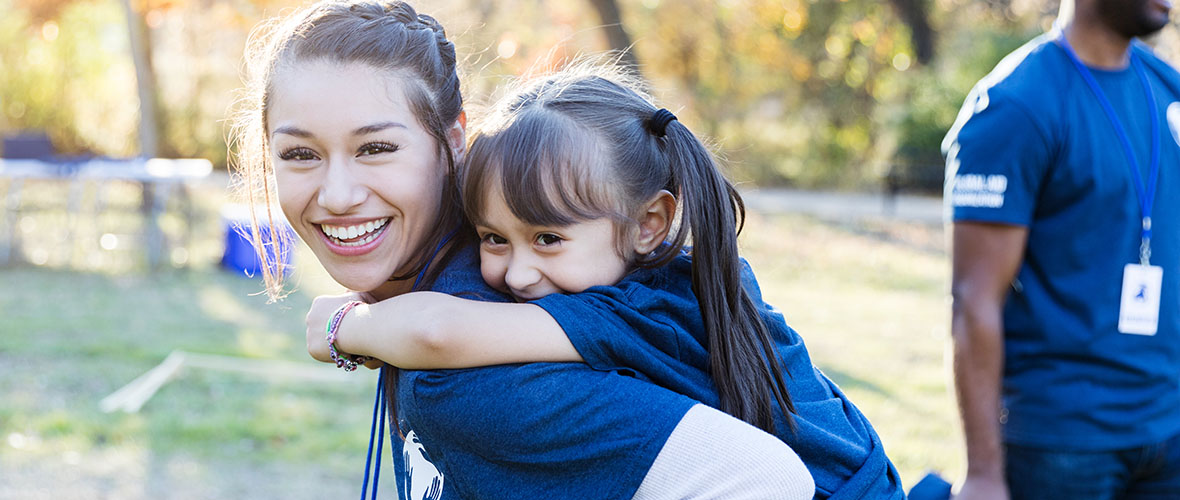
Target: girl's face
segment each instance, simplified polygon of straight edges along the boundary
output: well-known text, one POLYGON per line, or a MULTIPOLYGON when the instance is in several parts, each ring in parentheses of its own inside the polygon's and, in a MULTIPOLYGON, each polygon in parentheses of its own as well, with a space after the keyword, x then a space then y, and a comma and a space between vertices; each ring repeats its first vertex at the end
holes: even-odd
POLYGON ((336 282, 352 290, 378 292, 407 285, 386 280, 402 271, 426 250, 420 247, 437 220, 447 165, 434 138, 419 123, 406 98, 403 77, 359 63, 312 61, 292 64, 276 73, 268 114, 268 137, 282 212, 336 282))
POLYGON ((483 210, 483 222, 476 226, 480 239, 481 274, 489 285, 522 301, 532 300, 554 293, 577 293, 593 286, 604 286, 616 284, 627 273, 627 261, 620 254, 612 221, 604 218, 557 227, 534 226, 522 221, 512 214, 498 188, 490 188, 483 210))

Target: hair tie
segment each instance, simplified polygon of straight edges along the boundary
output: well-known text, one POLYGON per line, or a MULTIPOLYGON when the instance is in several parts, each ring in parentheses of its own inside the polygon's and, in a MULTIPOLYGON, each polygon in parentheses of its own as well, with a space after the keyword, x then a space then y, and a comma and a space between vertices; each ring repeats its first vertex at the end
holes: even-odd
POLYGON ((664 137, 666 134, 666 126, 672 121, 677 119, 675 115, 663 108, 659 108, 648 120, 648 128, 652 133, 658 137, 664 137))

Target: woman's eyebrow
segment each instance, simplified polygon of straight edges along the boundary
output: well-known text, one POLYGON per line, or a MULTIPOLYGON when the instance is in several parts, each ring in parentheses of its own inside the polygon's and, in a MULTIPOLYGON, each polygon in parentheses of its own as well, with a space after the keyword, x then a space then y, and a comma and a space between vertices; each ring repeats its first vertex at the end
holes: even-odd
POLYGON ((276 129, 272 132, 272 136, 279 134, 284 134, 302 138, 309 138, 312 134, 308 131, 291 126, 284 126, 276 129))
POLYGON ((355 129, 351 134, 355 136, 360 136, 382 131, 391 128, 409 128, 402 124, 397 122, 387 121, 365 126, 355 129))

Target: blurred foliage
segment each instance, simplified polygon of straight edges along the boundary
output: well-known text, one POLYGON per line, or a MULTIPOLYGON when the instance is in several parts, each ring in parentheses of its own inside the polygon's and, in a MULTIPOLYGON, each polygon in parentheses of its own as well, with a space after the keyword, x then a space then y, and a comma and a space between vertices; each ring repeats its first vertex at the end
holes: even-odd
MULTIPOLYGON (((1056 13, 1057 0, 717 0, 616 0, 620 15, 644 74, 660 102, 700 135, 713 139, 730 164, 735 180, 804 187, 868 188, 877 186, 890 171, 915 172, 913 186, 936 187, 941 178, 939 143, 971 85, 991 69, 1002 56, 1047 27, 1056 13), (934 55, 930 64, 918 65, 902 5, 922 11, 933 30, 934 55)), ((136 154, 137 94, 121 0, 0 0, 0 105, 0 134, 27 129, 46 129, 62 152, 119 156, 136 154)), ((237 86, 244 43, 252 25, 305 2, 293 0, 129 0, 149 28, 152 57, 162 109, 162 155, 206 158, 225 165, 224 120, 237 86)), ((593 1, 521 0, 440 0, 418 7, 442 20, 464 59, 467 95, 478 118, 478 102, 509 77, 556 66, 581 54, 599 53, 610 48, 593 1)))

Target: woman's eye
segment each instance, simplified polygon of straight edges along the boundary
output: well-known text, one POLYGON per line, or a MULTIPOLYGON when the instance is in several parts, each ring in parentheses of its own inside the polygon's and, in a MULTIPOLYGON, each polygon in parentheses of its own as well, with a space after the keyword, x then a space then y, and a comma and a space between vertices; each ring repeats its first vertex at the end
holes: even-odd
POLYGON ((315 153, 310 149, 303 147, 294 147, 282 151, 279 156, 283 161, 308 161, 317 159, 315 153))
POLYGON ((363 145, 358 151, 358 156, 367 156, 379 154, 396 152, 399 148, 395 145, 383 142, 373 142, 363 145))
POLYGON ((559 236, 551 233, 544 233, 537 236, 536 240, 540 245, 547 246, 556 244, 560 243, 563 239, 559 236))
POLYGON ((502 245, 507 243, 507 240, 501 236, 493 233, 490 233, 483 236, 482 240, 485 244, 494 245, 502 245))

